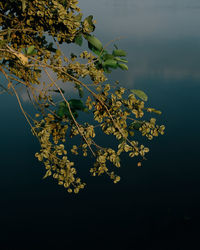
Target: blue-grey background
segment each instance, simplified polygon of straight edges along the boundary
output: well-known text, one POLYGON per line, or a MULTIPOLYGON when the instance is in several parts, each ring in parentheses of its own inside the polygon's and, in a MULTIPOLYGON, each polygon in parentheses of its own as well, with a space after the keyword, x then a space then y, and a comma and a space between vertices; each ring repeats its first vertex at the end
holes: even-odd
MULTIPOLYGON (((87 184, 87 188, 78 195, 71 195, 51 179, 42 180, 44 170, 34 157, 34 153, 40 148, 37 141, 32 135, 14 97, 2 94, 0 99, 1 111, 0 137, 1 141, 0 204, 0 249, 47 249, 52 246, 56 249, 78 248, 80 246, 105 249, 119 246, 123 249, 198 249, 200 244, 197 239, 199 235, 200 183, 199 145, 200 137, 199 129, 200 81, 200 2, 196 0, 107 0, 96 1, 92 0, 80 1, 80 6, 85 16, 93 14, 97 21, 95 34, 105 44, 114 38, 123 37, 115 42, 119 47, 128 51, 129 67, 129 72, 115 71, 109 76, 113 80, 119 80, 122 85, 128 88, 136 88, 141 89, 147 93, 149 97, 148 104, 163 111, 163 115, 158 118, 159 123, 166 124, 166 134, 150 142, 144 141, 151 149, 144 164, 143 168, 137 168, 135 161, 124 157, 122 166, 119 172, 122 178, 121 182, 115 186, 107 177, 90 177, 87 170, 91 161, 79 162, 78 166, 87 184), (191 245, 198 244, 196 248, 191 245)), ((26 110, 30 110, 30 105, 25 103, 26 110)))

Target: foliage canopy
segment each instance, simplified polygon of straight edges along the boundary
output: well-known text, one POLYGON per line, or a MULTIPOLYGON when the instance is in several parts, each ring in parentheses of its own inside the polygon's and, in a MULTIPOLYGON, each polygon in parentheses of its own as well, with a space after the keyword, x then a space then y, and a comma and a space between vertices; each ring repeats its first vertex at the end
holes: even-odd
MULTIPOLYGON (((123 152, 128 153, 129 157, 140 157, 144 159, 149 149, 136 140, 138 134, 145 136, 150 140, 154 137, 164 133, 165 127, 157 125, 155 117, 148 120, 142 119, 146 112, 153 112, 157 114, 162 113, 154 108, 144 107, 148 96, 141 90, 129 90, 122 87, 116 82, 112 84, 108 82, 107 75, 114 69, 128 70, 126 52, 115 45, 110 53, 106 50, 107 46, 103 46, 100 40, 91 34, 95 29, 95 22, 91 15, 84 19, 78 4, 78 0, 2 0, 0 4, 0 70, 6 80, 1 86, 3 92, 15 95, 22 111, 31 128, 33 135, 38 138, 41 149, 34 155, 44 164, 46 171, 44 178, 51 176, 57 180, 59 185, 63 185, 68 191, 78 193, 86 184, 77 176, 77 169, 71 155, 93 156, 94 162, 89 172, 94 176, 106 174, 116 183, 121 179, 111 168, 120 168, 120 157, 123 152), (36 110, 34 117, 24 110, 18 91, 18 86, 23 86, 26 90, 30 99, 36 110), (72 53, 69 57, 63 52, 60 45, 64 43, 66 48, 70 42, 81 46, 84 40, 88 42, 88 50, 83 50, 78 56, 72 53), (96 133, 102 133, 116 139, 115 147, 105 147, 97 143, 96 133), (77 98, 67 98, 67 94, 59 85, 60 80, 68 86, 72 85, 77 92, 77 98), (81 113, 89 115, 92 119, 79 119, 81 113), (41 75, 46 75, 46 81, 41 82, 41 75), (74 137, 78 136, 79 140, 73 141, 74 137)), ((138 166, 142 165, 139 160, 138 166)))

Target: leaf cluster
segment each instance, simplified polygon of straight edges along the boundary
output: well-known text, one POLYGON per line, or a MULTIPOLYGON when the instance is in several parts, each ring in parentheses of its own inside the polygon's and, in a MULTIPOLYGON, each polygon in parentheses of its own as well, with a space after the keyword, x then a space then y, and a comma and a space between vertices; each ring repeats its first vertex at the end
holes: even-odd
POLYGON ((145 113, 161 114, 161 111, 144 105, 148 98, 143 91, 138 89, 128 90, 115 83, 108 82, 107 74, 116 69, 128 70, 126 52, 115 45, 112 52, 108 52, 107 45, 104 46, 98 38, 91 34, 96 29, 92 14, 84 19, 76 0, 35 0, 31 1, 23 0, 2 0, 0 4, 0 70, 6 80, 7 85, 2 86, 3 90, 16 96, 20 108, 32 130, 33 135, 38 138, 40 149, 35 155, 39 161, 43 163, 45 170, 44 178, 51 176, 58 181, 58 184, 63 186, 70 192, 77 193, 87 185, 77 176, 79 166, 71 160, 73 155, 86 157, 92 156, 93 165, 89 170, 92 176, 106 174, 115 183, 119 182, 120 176, 114 172, 121 166, 121 154, 126 153, 131 157, 140 157, 139 166, 141 166, 141 161, 146 159, 145 155, 150 149, 137 141, 139 135, 144 136, 150 140, 164 133, 165 126, 156 124, 156 119, 152 116, 148 121, 144 117, 145 113), (81 51, 80 55, 76 55, 72 52, 69 58, 66 55, 59 45, 72 43, 82 46, 84 39, 88 44, 88 50, 81 51), (30 101, 35 108, 37 114, 29 114, 24 110, 20 99, 18 86, 26 90, 30 101), (107 147, 97 142, 100 135, 115 137, 116 145, 109 145, 109 138, 107 147), (60 80, 65 84, 67 89, 70 84, 76 91, 77 97, 68 98, 65 89, 60 88, 60 80), (92 119, 80 120, 80 112, 89 114, 92 119), (73 137, 78 138, 78 143, 73 143, 73 137), (41 75, 45 75, 45 81, 41 81, 41 75))

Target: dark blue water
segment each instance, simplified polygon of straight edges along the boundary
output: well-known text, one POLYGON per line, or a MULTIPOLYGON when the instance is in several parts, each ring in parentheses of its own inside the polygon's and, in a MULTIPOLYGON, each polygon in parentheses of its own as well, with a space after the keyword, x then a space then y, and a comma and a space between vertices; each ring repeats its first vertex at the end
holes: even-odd
MULTIPOLYGON (((196 0, 170 0, 166 1, 146 0, 106 0, 98 1, 86 0, 80 4, 85 15, 93 14, 97 20, 96 30, 95 34, 105 43, 119 36, 125 36, 117 44, 123 49, 128 50, 129 64, 129 72, 118 71, 111 74, 112 79, 119 79, 122 85, 129 88, 136 88, 144 90, 149 96, 148 104, 163 111, 163 115, 158 118, 159 122, 166 125, 166 131, 165 135, 146 143, 151 149, 144 164, 143 168, 137 168, 135 161, 124 157, 122 166, 119 172, 122 178, 121 182, 115 186, 105 177, 90 177, 87 172, 90 161, 80 162, 78 167, 85 176, 88 187, 78 195, 70 195, 65 190, 50 179, 42 180, 44 170, 34 157, 34 153, 39 149, 37 139, 33 138, 14 97, 2 94, 0 99, 1 111, 0 137, 1 141, 1 163, 0 186, 1 201, 0 216, 0 249, 47 249, 52 246, 56 249, 78 248, 80 246, 105 249, 120 246, 121 249, 198 249, 200 196, 199 144, 200 138, 199 126, 200 88, 200 3, 196 0), (194 243, 198 244, 193 248, 194 243)), ((25 103, 27 111, 31 108, 29 104, 25 103)))

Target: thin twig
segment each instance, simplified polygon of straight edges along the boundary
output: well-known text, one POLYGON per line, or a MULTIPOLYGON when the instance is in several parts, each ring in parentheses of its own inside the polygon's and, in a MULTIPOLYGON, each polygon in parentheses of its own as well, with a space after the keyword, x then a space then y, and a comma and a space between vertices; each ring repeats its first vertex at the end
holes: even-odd
MULTIPOLYGON (((112 121, 114 126, 118 129, 124 139, 123 131, 122 133, 122 131, 120 127, 116 123, 113 118, 107 106, 99 97, 96 93, 89 88, 88 87, 88 86, 81 81, 79 80, 75 77, 71 75, 65 71, 64 72, 63 67, 56 67, 51 65, 45 64, 47 63, 42 62, 37 59, 33 57, 30 57, 31 59, 40 63, 40 65, 37 65, 45 69, 46 70, 47 67, 55 70, 59 70, 70 78, 79 85, 80 85, 86 88, 92 95, 95 99, 97 99, 106 110, 112 121)), ((15 53, 15 50, 10 48, 11 47, 7 46, 9 49, 15 53)), ((125 138, 128 143, 132 144, 128 138, 125 138)), ((59 90, 59 91, 63 97, 65 97, 64 96, 61 90, 59 90)), ((55 81, 51 78, 54 83, 55 81)), ((70 108, 69 102, 68 104, 70 108)), ((57 87, 59 88, 58 85, 57 87)), ((46 72, 48 72, 47 70, 46 72)), ((67 101, 65 102, 67 103, 67 101)))
POLYGON ((35 135, 36 135, 36 133, 33 127, 26 114, 22 106, 21 102, 17 93, 12 83, 9 79, 8 75, 7 74, 1 66, 0 65, 0 70, 4 75, 5 76, 9 83, 8 84, 8 88, 9 88, 11 87, 15 94, 19 105, 22 112, 30 126, 35 135))
POLYGON ((79 125, 74 117, 69 103, 64 96, 63 93, 59 87, 53 79, 49 73, 45 68, 44 70, 45 72, 49 78, 54 84, 57 89, 58 89, 60 93, 67 105, 71 116, 72 116, 72 118, 80 134, 84 139, 91 151, 94 156, 95 156, 95 154, 88 142, 83 132, 81 132, 79 125))

